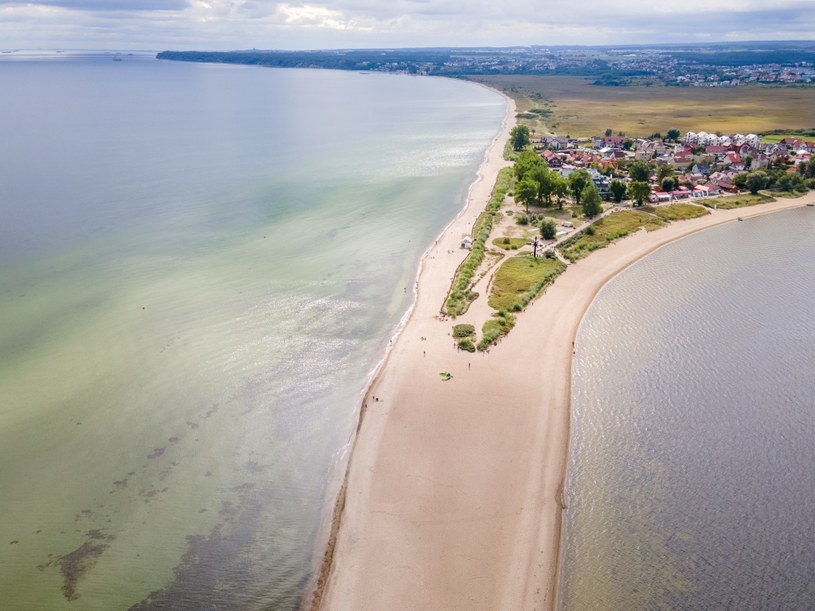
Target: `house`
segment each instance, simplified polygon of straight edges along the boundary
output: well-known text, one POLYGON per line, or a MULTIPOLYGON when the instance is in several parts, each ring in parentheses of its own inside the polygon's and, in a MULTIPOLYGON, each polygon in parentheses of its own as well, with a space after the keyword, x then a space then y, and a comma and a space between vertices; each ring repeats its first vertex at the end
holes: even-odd
POLYGON ((729 147, 725 146, 717 145, 711 145, 706 147, 705 152, 706 154, 715 156, 720 157, 725 155, 729 152, 729 147))
POLYGON ((602 143, 603 147, 616 148, 623 148, 625 140, 625 136, 608 136, 603 138, 602 143))
POLYGON ((541 156, 550 168, 557 168, 562 166, 563 162, 561 156, 557 153, 551 150, 545 150, 541 155, 541 156))
POLYGON ((693 187, 692 196, 694 198, 701 198, 708 197, 711 193, 711 189, 709 186, 701 185, 697 185, 693 187))
POLYGON ((470 236, 468 235, 463 235, 460 241, 460 248, 462 249, 471 250, 472 248, 472 240, 470 236))
POLYGON ((681 186, 676 189, 672 192, 673 199, 687 199, 691 197, 692 191, 685 186, 681 186))
POLYGON ((729 164, 731 169, 735 171, 739 171, 744 169, 744 165, 741 157, 734 151, 730 151, 722 161, 724 164, 729 164))
POLYGON ((809 162, 812 157, 812 153, 804 149, 803 149, 796 151, 794 163, 797 164, 809 162))

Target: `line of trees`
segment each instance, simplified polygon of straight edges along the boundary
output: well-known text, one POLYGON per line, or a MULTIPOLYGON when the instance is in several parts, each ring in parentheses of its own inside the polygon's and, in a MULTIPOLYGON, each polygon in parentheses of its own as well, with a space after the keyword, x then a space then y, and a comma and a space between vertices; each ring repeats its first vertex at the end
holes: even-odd
POLYGON ((792 173, 785 167, 741 173, 734 177, 734 185, 739 188, 748 190, 755 195, 759 190, 773 188, 783 191, 803 193, 810 189, 815 189, 815 159, 799 164, 797 172, 792 173))

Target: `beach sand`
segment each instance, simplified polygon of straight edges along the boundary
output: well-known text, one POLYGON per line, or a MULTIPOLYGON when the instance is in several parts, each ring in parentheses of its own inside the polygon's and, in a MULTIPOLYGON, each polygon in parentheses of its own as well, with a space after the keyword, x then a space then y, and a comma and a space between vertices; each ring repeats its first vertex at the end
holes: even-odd
POLYGON ((335 514, 335 529, 313 607, 334 611, 550 609, 554 607, 561 522, 561 495, 567 454, 573 342, 582 317, 601 287, 624 268, 665 244, 709 226, 814 202, 815 195, 729 211, 714 211, 705 217, 673 223, 655 232, 640 231, 570 266, 542 296, 519 315, 516 328, 487 354, 457 351, 451 334, 453 320, 440 321, 439 312, 456 268, 465 256, 458 243, 486 204, 499 169, 509 164, 502 159, 503 144, 514 122, 514 105, 509 101, 505 126, 489 151, 463 213, 453 221, 423 259, 415 307, 368 391, 341 499, 335 514), (440 371, 452 372, 452 380, 441 381, 440 371))

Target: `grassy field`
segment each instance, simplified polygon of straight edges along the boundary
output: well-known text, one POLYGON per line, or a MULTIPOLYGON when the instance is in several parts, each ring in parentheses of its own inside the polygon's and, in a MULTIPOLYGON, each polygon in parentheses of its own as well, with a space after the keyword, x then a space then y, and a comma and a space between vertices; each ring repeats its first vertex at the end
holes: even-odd
POLYGON ((696 205, 679 203, 666 206, 648 207, 642 208, 643 211, 653 214, 666 221, 682 220, 694 218, 706 215, 710 213, 706 208, 696 205))
POLYGON ((784 138, 798 138, 807 141, 815 139, 815 137, 810 133, 783 133, 779 134, 771 134, 765 135, 760 139, 764 142, 772 143, 776 144, 781 142, 784 138))
POLYGON ((496 238, 492 240, 493 245, 504 250, 516 250, 526 245, 530 241, 524 238, 516 238, 502 237, 500 238, 496 238))
POLYGON ((587 256, 594 250, 605 247, 610 243, 642 228, 651 231, 662 227, 667 223, 654 215, 644 211, 633 210, 629 211, 616 212, 597 221, 591 225, 593 235, 585 230, 581 231, 572 238, 563 243, 560 250, 564 257, 573 262, 587 256))
POLYGON ((535 258, 530 255, 522 254, 506 260, 497 271, 493 279, 491 292, 488 302, 489 306, 497 310, 520 311, 524 307, 550 284, 565 269, 565 265, 559 260, 540 257, 535 258))
POLYGON ((774 201, 773 197, 759 193, 754 195, 748 193, 704 200, 704 205, 712 208, 723 209, 731 209, 750 206, 774 201))
POLYGON ((504 92, 516 100, 517 110, 522 117, 518 122, 528 125, 538 135, 553 133, 575 137, 602 135, 607 128, 631 137, 646 136, 656 132, 664 133, 669 129, 731 133, 756 133, 774 130, 787 130, 791 133, 815 128, 815 88, 791 88, 764 86, 746 86, 735 88, 612 87, 593 86, 590 80, 579 77, 522 76, 479 76, 472 79, 504 92))

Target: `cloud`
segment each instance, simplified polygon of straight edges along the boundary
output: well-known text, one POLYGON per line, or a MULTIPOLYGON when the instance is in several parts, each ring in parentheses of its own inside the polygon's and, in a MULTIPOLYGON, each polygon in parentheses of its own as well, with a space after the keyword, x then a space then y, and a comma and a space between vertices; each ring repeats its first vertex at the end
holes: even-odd
POLYGON ((0 1, 0 7, 18 5, 54 7, 76 11, 102 11, 106 12, 121 11, 150 11, 157 10, 172 11, 183 10, 188 3, 184 0, 33 0, 25 2, 17 1, 0 1))
POLYGON ((78 46, 163 49, 168 48, 231 49, 256 47, 286 49, 409 46, 488 46, 581 44, 586 45, 726 40, 811 39, 815 28, 814 0, 739 0, 598 0, 577 11, 570 3, 542 0, 303 0, 31 0, 24 2, 0 0, 0 40, 4 46, 31 47, 78 46))

